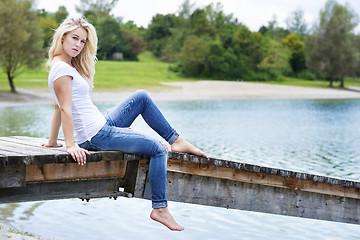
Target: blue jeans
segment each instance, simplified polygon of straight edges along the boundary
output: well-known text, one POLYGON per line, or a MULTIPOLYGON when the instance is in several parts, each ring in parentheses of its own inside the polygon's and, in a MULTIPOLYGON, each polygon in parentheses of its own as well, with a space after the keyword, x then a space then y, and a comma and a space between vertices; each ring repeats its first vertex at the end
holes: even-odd
POLYGON ((152 197, 152 207, 155 208, 167 207, 166 186, 167 162, 168 153, 166 149, 160 141, 156 139, 137 132, 128 128, 139 115, 142 115, 145 122, 171 145, 176 140, 179 135, 170 125, 152 100, 147 92, 143 90, 139 90, 123 102, 107 112, 105 116, 107 121, 101 130, 93 137, 90 140, 78 145, 81 147, 89 150, 98 151, 104 151, 109 150, 140 154, 150 156, 149 175, 152 197))

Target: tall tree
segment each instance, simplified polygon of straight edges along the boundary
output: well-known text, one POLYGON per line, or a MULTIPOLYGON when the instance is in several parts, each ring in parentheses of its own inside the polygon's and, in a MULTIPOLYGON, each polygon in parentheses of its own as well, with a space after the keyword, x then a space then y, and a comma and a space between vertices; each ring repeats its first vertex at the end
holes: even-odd
POLYGON ((304 13, 302 9, 300 7, 292 12, 291 13, 287 18, 285 21, 287 26, 287 29, 292 33, 304 35, 305 34, 307 30, 307 26, 306 22, 304 18, 304 13))
POLYGON ((125 46, 124 39, 123 35, 120 29, 120 25, 113 17, 109 16, 108 17, 102 18, 99 23, 98 26, 99 44, 98 55, 99 59, 112 59, 112 55, 116 52, 123 52, 125 46))
POLYGON ((37 20, 36 13, 31 9, 32 5, 32 1, 28 0, 19 0, 15 1, 11 0, 0 0, 0 65, 7 75, 10 86, 12 92, 17 92, 14 83, 14 78, 26 68, 32 69, 38 67, 44 59, 44 51, 42 47, 43 43, 42 32, 40 27, 36 22, 37 20))
POLYGON ((153 17, 150 25, 149 26, 145 36, 145 39, 148 45, 147 44, 148 49, 152 51, 156 57, 161 57, 162 52, 165 47, 168 40, 172 33, 171 29, 175 27, 176 20, 176 16, 173 14, 161 15, 163 14, 158 14, 153 17))
POLYGON ((45 48, 49 46, 50 44, 51 39, 54 34, 54 30, 52 29, 56 29, 58 25, 54 19, 48 16, 42 17, 44 16, 40 16, 39 18, 38 16, 38 24, 41 28, 43 32, 43 47, 45 48))
POLYGON ((282 39, 282 43, 286 46, 288 47, 291 52, 291 55, 290 62, 292 70, 294 73, 298 73, 306 68, 305 61, 305 57, 304 42, 300 39, 298 35, 297 35, 293 33, 289 35, 288 35, 286 39, 282 39))
POLYGON ((353 42, 353 31, 358 23, 358 19, 357 14, 353 11, 349 5, 343 5, 339 4, 334 0, 328 0, 324 9, 320 13, 320 22, 318 26, 315 26, 315 30, 312 36, 308 37, 306 41, 307 57, 307 65, 310 69, 328 76, 331 88, 333 85, 333 81, 338 77, 341 81, 340 86, 344 88, 344 80, 346 76, 350 76, 354 74, 358 67, 357 54, 353 42))
POLYGON ((64 7, 66 6, 59 6, 58 10, 55 12, 54 17, 56 21, 57 24, 59 25, 69 14, 66 8, 64 7))
POLYGON ((114 8, 118 1, 119 0, 80 0, 80 5, 77 5, 76 8, 77 11, 83 14, 87 17, 88 13, 90 13, 94 14, 98 17, 105 17, 109 15, 110 15, 110 11, 114 8))

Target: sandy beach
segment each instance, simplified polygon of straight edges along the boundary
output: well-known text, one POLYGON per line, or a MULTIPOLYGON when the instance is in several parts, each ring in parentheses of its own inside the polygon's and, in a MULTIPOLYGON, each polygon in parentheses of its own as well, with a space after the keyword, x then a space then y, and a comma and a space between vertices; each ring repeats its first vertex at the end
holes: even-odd
MULTIPOLYGON (((148 90, 154 100, 205 100, 250 99, 360 99, 360 92, 356 91, 343 89, 317 88, 278 85, 272 84, 225 81, 197 81, 193 82, 180 82, 162 83, 168 87, 158 90, 148 90)), ((15 94, 0 92, 0 106, 6 106, 41 103, 52 103, 52 97, 49 91, 39 92, 34 92, 27 90, 19 89, 19 93, 15 94)), ((99 91, 95 88, 91 95, 94 102, 116 102, 120 101, 132 93, 134 91, 109 91, 105 92, 99 91)))
MULTIPOLYGON (((197 81, 195 82, 181 82, 163 83, 164 85, 172 87, 162 91, 150 91, 152 98, 156 100, 217 100, 250 99, 355 99, 360 98, 360 92, 355 91, 325 88, 314 88, 290 86, 260 83, 237 82, 229 81, 197 81)), ((92 95, 94 101, 112 101, 122 99, 127 95, 131 92, 123 92, 119 93, 113 92, 108 92, 104 93, 95 91, 92 95)))

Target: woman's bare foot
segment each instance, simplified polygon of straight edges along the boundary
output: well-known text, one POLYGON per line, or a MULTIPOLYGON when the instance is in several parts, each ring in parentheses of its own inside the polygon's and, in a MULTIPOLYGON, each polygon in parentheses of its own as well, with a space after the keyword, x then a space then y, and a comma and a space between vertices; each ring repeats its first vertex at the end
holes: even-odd
POLYGON ((207 157, 207 155, 203 152, 185 140, 183 137, 179 136, 171 146, 171 151, 184 153, 188 153, 204 157, 207 157))
POLYGON ((173 231, 183 231, 184 229, 184 227, 183 227, 177 223, 176 222, 169 211, 167 207, 163 207, 165 208, 154 208, 151 213, 150 216, 151 220, 152 218, 153 220, 161 223, 173 231))

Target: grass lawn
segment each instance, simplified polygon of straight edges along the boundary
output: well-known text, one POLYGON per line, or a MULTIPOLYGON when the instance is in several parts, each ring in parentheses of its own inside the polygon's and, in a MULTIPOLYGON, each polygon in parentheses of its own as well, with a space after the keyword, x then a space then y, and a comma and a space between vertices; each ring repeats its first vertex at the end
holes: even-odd
MULTIPOLYGON (((141 88, 145 89, 152 90, 162 87, 161 82, 180 81, 194 81, 194 78, 186 78, 179 76, 175 73, 168 71, 169 64, 161 62, 154 58, 149 51, 139 55, 139 61, 135 62, 125 61, 99 61, 96 63, 95 86, 94 91, 128 90, 132 90, 141 88)), ((40 68, 36 70, 29 70, 25 71, 15 78, 14 82, 16 88, 39 90, 43 91, 48 89, 47 82, 47 76, 48 74, 45 68, 46 60, 44 62, 40 68)), ((329 85, 328 81, 318 80, 305 80, 287 77, 285 77, 280 81, 267 81, 263 83, 309 87, 328 87, 329 85)), ((6 74, 0 70, 0 91, 9 91, 10 89, 6 74)), ((360 79, 346 79, 345 84, 347 86, 360 86, 360 79)), ((340 83, 334 83, 335 88, 340 83)))
MULTIPOLYGON (((139 61, 135 62, 127 61, 99 61, 96 63, 95 86, 94 91, 99 91, 104 90, 108 91, 122 89, 137 89, 141 88, 148 89, 155 89, 161 86, 161 82, 180 81, 191 81, 195 79, 181 77, 174 73, 168 71, 169 64, 161 62, 154 58, 148 51, 139 56, 139 61)), ((45 68, 46 60, 42 65, 39 69, 25 71, 15 78, 14 83, 16 88, 36 90, 48 90, 47 79, 48 74, 45 68)), ((11 90, 5 73, 0 70, 0 90, 5 91, 11 90)))

